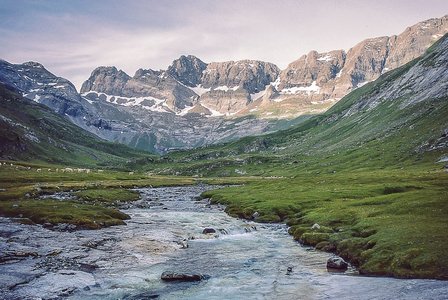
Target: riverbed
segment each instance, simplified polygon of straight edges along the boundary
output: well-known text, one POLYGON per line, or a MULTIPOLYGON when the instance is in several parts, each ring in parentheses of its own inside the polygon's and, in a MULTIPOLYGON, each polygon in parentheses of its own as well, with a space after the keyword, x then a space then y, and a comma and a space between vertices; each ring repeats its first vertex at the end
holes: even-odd
POLYGON ((60 231, 50 230, 37 225, 23 225, 5 218, 0 218, 0 299, 241 299, 448 299, 448 282, 433 280, 404 280, 389 278, 359 276, 353 268, 344 273, 329 273, 326 268, 326 260, 333 255, 299 245, 288 235, 286 226, 279 224, 261 224, 229 217, 220 205, 211 205, 207 199, 198 200, 198 196, 205 190, 218 187, 208 186, 152 188, 139 189, 142 199, 121 210, 131 216, 126 226, 116 226, 98 230, 60 231), (164 271, 200 274, 204 275, 204 280, 197 282, 164 282, 159 278, 164 271), (214 229, 214 233, 203 234, 205 228, 214 229))

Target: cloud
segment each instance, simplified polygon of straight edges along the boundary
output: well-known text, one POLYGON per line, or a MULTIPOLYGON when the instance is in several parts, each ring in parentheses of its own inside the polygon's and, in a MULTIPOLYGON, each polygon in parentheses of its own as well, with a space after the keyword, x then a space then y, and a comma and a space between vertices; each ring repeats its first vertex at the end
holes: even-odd
POLYGON ((374 3, 358 1, 302 1, 298 0, 270 1, 207 1, 203 0, 189 1, 125 1, 88 1, 84 0, 64 1, 10 1, 4 0, 4 8, 0 15, 0 57, 16 63, 32 60, 43 63, 49 70, 74 82, 78 88, 96 66, 113 65, 132 75, 139 68, 164 69, 176 58, 183 54, 193 54, 207 62, 244 59, 257 59, 274 62, 283 68, 289 63, 311 50, 325 51, 342 48, 347 49, 366 37, 398 33, 414 23, 430 17, 440 17, 440 11, 446 11, 448 4, 437 0, 429 7, 425 1, 413 1, 411 6, 407 1, 378 1, 374 3), (397 15, 395 7, 400 7, 403 13, 397 15))

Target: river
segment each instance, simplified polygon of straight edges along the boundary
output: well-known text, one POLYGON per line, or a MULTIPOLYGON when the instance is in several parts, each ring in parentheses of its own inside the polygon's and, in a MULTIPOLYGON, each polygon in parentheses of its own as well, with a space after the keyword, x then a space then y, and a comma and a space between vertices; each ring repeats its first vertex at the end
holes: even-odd
POLYGON ((0 249, 2 255, 15 253, 14 259, 2 259, 0 265, 0 299, 235 299, 448 299, 448 282, 433 280, 404 280, 389 278, 359 276, 353 268, 344 273, 329 273, 326 269, 326 261, 332 255, 301 246, 288 235, 286 226, 278 224, 259 224, 229 217, 221 206, 209 204, 207 200, 197 200, 201 192, 214 187, 206 186, 191 186, 187 187, 149 188, 139 189, 143 199, 121 210, 131 216, 126 226, 115 226, 99 230, 61 231, 52 231, 36 225, 22 225, 0 217, 0 249), (198 282, 164 282, 159 278, 164 271, 196 273, 206 275, 206 279, 198 282), (216 233, 202 234, 204 228, 214 228, 216 233))

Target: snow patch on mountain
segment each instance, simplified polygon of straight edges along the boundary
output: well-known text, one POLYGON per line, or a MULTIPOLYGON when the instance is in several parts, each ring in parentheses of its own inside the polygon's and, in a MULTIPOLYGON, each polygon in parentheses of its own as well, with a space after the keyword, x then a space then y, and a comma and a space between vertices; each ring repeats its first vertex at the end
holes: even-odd
POLYGON ((363 81, 365 82, 361 82, 356 85, 357 88, 359 88, 363 86, 368 83, 370 82, 368 81, 363 81))
POLYGON ((327 54, 326 55, 317 59, 319 61, 324 61, 328 62, 333 60, 333 57, 331 55, 327 54))
POLYGON ((309 95, 313 93, 319 93, 320 89, 320 88, 314 80, 310 86, 300 87, 293 87, 282 89, 280 92, 280 94, 288 95, 291 94, 295 94, 299 93, 304 92, 309 95))
MULTIPOLYGON (((100 99, 105 99, 105 101, 118 105, 130 107, 133 106, 137 106, 151 111, 158 112, 171 112, 164 99, 160 99, 153 97, 149 96, 137 97, 126 97, 122 96, 110 95, 100 92, 96 92, 90 91, 81 95, 85 99, 89 97, 89 94, 95 94, 100 99)), ((88 102, 92 104, 91 100, 88 102)))
POLYGON ((226 92, 230 90, 236 91, 239 87, 240 86, 229 87, 225 85, 223 86, 219 86, 213 89, 214 90, 224 91, 226 92))
POLYGON ((270 83, 274 88, 278 90, 278 88, 281 82, 280 76, 278 76, 275 81, 270 83))
POLYGON ((202 85, 200 84, 195 87, 189 87, 191 90, 199 96, 203 95, 205 93, 210 91, 212 89, 210 88, 206 88, 202 87, 202 85))
POLYGON ((260 91, 260 92, 252 94, 250 94, 250 97, 252 101, 254 101, 261 97, 265 94, 265 91, 260 91))

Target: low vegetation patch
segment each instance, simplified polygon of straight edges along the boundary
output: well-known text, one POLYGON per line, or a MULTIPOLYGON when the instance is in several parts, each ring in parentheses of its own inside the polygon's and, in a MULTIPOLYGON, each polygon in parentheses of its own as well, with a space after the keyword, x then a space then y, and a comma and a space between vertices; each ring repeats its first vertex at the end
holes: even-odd
POLYGON ((10 201, 0 201, 0 211, 3 216, 28 219, 35 223, 41 224, 45 224, 53 226, 62 223, 75 225, 77 229, 98 229, 104 227, 115 225, 124 225, 124 220, 129 219, 129 216, 115 209, 98 206, 83 204, 71 201, 60 201, 52 199, 44 200, 32 200, 10 201))
POLYGON ((177 177, 157 176, 144 173, 130 172, 122 172, 103 170, 92 170, 79 172, 74 168, 69 172, 61 172, 61 166, 14 162, 3 163, 0 169, 0 216, 13 217, 25 223, 31 223, 46 224, 50 227, 60 224, 67 224, 74 225, 76 229, 97 229, 103 227, 115 225, 122 225, 129 216, 113 208, 113 207, 125 202, 131 202, 139 199, 139 193, 130 189, 140 187, 176 186, 194 184, 196 180, 186 177, 177 177), (71 192, 75 197, 69 201, 53 199, 40 199, 44 195, 50 195, 57 192, 71 192))
POLYGON ((139 192, 130 189, 134 188, 190 185, 199 183, 227 185, 239 185, 259 180, 252 177, 224 178, 196 178, 177 176, 160 176, 142 172, 124 172, 93 169, 88 172, 84 168, 81 173, 75 168, 69 168, 74 171, 61 171, 65 166, 24 162, 2 162, 0 169, 0 216, 18 218, 21 222, 56 225, 61 223, 74 225, 78 228, 96 229, 107 226, 122 225, 128 216, 113 208, 127 202, 139 200, 139 192), (69 192, 75 197, 69 201, 61 201, 54 199, 40 199, 44 195, 51 195, 58 192, 69 192))
POLYGON ((403 278, 431 278, 448 279, 448 258, 446 254, 448 243, 446 228, 448 228, 448 174, 442 171, 431 172, 420 170, 409 171, 393 170, 379 170, 338 173, 334 174, 320 174, 274 180, 262 180, 239 187, 233 187, 205 192, 202 196, 227 205, 227 211, 233 216, 254 219, 254 212, 257 212, 255 220, 261 222, 286 222, 290 227, 289 232, 297 241, 323 250, 335 252, 359 268, 360 272, 365 274, 393 276, 403 278))
POLYGON ((82 201, 87 203, 111 205, 127 202, 137 201, 140 197, 138 192, 136 191, 117 188, 109 188, 107 189, 101 188, 99 189, 90 189, 79 191, 74 193, 75 196, 77 196, 79 201, 82 201))

